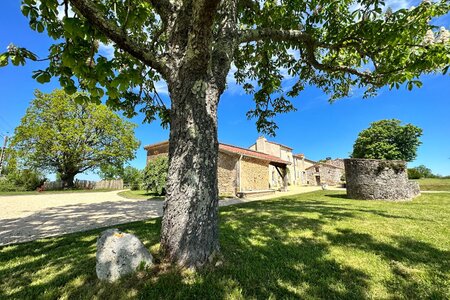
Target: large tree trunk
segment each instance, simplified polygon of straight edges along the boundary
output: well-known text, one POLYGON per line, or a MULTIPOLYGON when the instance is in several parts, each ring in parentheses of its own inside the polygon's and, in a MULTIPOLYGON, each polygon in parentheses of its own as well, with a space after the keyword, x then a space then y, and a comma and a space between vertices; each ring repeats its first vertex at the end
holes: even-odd
MULTIPOLYGON (((224 90, 235 44, 225 39, 221 39, 230 26, 222 26, 223 31, 213 39, 213 25, 220 0, 197 0, 194 4, 175 7, 175 14, 168 18, 167 23, 171 33, 169 40, 170 53, 167 63, 170 70, 166 75, 171 101, 171 120, 169 158, 169 172, 167 184, 167 192, 162 223, 161 246, 166 258, 183 267, 198 268, 213 260, 219 251, 218 228, 218 190, 217 173, 218 151, 217 120, 217 108, 220 96, 224 90)), ((222 17, 226 19, 224 7, 222 17)))
POLYGON ((61 174, 61 178, 62 184, 63 189, 69 189, 74 187, 74 179, 76 175, 77 174, 61 174))
POLYGON ((191 79, 186 77, 175 84, 169 84, 172 106, 169 157, 169 172, 167 184, 167 192, 162 224, 161 246, 166 258, 180 266, 198 268, 212 260, 219 250, 218 235, 218 194, 217 171, 218 146, 217 127, 217 106, 221 91, 214 85, 213 80, 191 79))

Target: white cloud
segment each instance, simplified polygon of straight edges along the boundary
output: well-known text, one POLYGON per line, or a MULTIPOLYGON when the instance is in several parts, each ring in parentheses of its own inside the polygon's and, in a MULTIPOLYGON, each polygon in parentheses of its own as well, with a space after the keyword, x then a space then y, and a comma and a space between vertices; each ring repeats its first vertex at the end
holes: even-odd
MULTIPOLYGON (((57 17, 60 21, 61 20, 65 17, 65 5, 58 5, 57 8, 57 13, 58 11, 57 17)), ((74 15, 74 13, 69 3, 68 6, 68 17, 73 17, 74 15)))
POLYGON ((158 94, 165 95, 169 95, 168 88, 166 82, 162 80, 159 81, 155 83, 155 88, 158 93, 158 94))
POLYGON ((108 44, 105 44, 100 42, 99 45, 99 54, 103 55, 104 56, 108 59, 110 59, 114 58, 114 53, 115 49, 113 44, 112 43, 108 44))

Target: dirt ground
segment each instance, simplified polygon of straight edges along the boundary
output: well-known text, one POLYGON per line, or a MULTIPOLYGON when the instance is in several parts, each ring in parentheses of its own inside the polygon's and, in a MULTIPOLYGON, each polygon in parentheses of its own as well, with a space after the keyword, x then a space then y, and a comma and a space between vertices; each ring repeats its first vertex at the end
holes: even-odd
MULTIPOLYGON (((157 217, 162 215, 163 201, 126 199, 116 194, 120 191, 110 192, 53 194, 33 195, 0 196, 0 245, 10 244, 29 241, 51 236, 58 236, 64 234, 88 230, 157 217)), ((290 192, 278 192, 274 195, 248 199, 229 199, 220 201, 220 206, 224 206, 253 201, 308 192, 320 189, 320 187, 290 187, 290 192)))

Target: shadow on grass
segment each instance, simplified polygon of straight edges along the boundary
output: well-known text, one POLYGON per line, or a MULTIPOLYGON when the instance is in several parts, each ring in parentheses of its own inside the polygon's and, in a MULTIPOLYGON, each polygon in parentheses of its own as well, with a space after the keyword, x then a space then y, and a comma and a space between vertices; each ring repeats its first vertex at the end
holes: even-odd
MULTIPOLYGON (((426 243, 401 236, 394 237, 395 243, 389 244, 374 239, 371 235, 357 232, 351 229, 336 228, 332 233, 323 229, 342 220, 350 220, 372 215, 388 221, 392 216, 382 211, 351 206, 343 199, 337 203, 335 197, 322 196, 321 200, 313 200, 314 194, 299 200, 292 197, 242 204, 221 209, 221 245, 225 263, 211 272, 207 270, 196 273, 183 272, 175 268, 155 269, 149 272, 142 272, 113 284, 98 282, 95 273, 95 242, 100 230, 70 235, 0 248, 0 278, 5 279, 0 285, 0 298, 26 299, 31 298, 96 298, 105 299, 148 298, 164 299, 287 298, 357 299, 370 298, 370 287, 373 274, 363 269, 357 269, 337 261, 331 254, 330 246, 340 246, 376 254, 391 265, 392 276, 383 285, 393 295, 405 298, 446 298, 445 282, 448 278, 450 252, 437 249, 426 243), (435 282, 423 283, 431 279, 435 282)), ((116 227, 128 232, 136 234, 158 259, 155 246, 159 241, 160 219, 143 222, 136 222, 116 227)))

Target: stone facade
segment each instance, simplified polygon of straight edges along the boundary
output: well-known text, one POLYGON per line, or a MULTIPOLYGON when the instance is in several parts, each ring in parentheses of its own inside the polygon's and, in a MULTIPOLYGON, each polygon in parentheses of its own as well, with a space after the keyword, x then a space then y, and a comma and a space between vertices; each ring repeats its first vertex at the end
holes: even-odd
POLYGON ((394 161, 367 159, 344 159, 346 175, 347 191, 348 197, 353 199, 380 200, 409 200, 419 195, 420 191, 417 182, 408 180, 406 162, 402 161, 394 161))
POLYGON ((241 190, 247 191, 258 190, 265 190, 269 189, 269 175, 268 170, 269 164, 266 162, 252 158, 248 158, 244 157, 240 162, 241 190))
POLYGON ((225 153, 219 152, 218 159, 218 181, 219 195, 224 196, 233 196, 237 193, 238 185, 237 179, 238 180, 237 170, 238 166, 237 165, 239 160, 239 156, 225 153))
POLYGON ((307 176, 308 180, 307 184, 312 185, 319 185, 326 184, 332 186, 336 186, 342 184, 342 178, 345 172, 343 168, 338 167, 324 163, 316 163, 306 169, 307 176))
MULTIPOLYGON (((259 154, 253 151, 229 145, 220 144, 218 158, 218 181, 219 195, 224 196, 234 196, 240 192, 246 191, 269 190, 269 167, 274 167, 270 164, 272 158, 278 164, 283 162, 275 157, 259 154)), ((158 143, 144 147, 147 151, 147 163, 160 155, 168 155, 169 142, 158 143)))
POLYGON ((335 159, 327 158, 325 161, 326 164, 341 168, 341 169, 345 169, 344 162, 344 160, 342 159, 338 159, 340 158, 335 159))
MULTIPOLYGON (((290 185, 306 185, 306 174, 305 170, 309 165, 309 160, 305 159, 304 155, 300 154, 294 155, 292 151, 293 149, 287 146, 277 143, 269 141, 264 137, 259 137, 256 141, 249 149, 278 157, 290 163, 287 167, 287 183, 290 185)), ((284 186, 284 180, 275 166, 269 164, 269 184, 271 188, 278 188, 284 186)))

